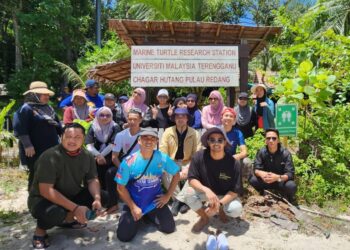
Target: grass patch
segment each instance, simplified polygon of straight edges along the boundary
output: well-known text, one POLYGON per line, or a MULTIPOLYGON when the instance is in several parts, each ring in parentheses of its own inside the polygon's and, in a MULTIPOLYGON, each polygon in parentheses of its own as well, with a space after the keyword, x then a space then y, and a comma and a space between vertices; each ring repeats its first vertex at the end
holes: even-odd
POLYGON ((16 212, 12 211, 1 211, 0 209, 0 218, 1 222, 5 225, 9 225, 17 223, 21 220, 21 213, 16 212))
POLYGON ((5 198, 11 197, 14 194, 27 185, 27 172, 22 170, 20 170, 17 168, 0 168, 0 192, 1 196, 5 196, 5 198))

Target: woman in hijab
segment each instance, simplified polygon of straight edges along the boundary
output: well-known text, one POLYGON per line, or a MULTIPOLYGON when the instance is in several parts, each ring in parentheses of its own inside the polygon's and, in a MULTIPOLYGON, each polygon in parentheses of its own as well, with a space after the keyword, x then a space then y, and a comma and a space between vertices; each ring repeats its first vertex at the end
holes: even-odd
POLYGON ((73 92, 71 100, 73 105, 66 108, 64 112, 63 121, 64 125, 65 124, 73 123, 75 119, 83 120, 88 122, 92 120, 92 116, 91 114, 93 110, 92 104, 89 103, 84 90, 80 89, 77 89, 73 91, 73 92))
POLYGON ((137 108, 141 110, 143 115, 146 113, 148 108, 146 104, 144 103, 146 98, 146 93, 144 89, 142 88, 136 88, 133 92, 132 96, 131 97, 128 101, 123 104, 124 116, 127 117, 128 111, 132 108, 137 108))
POLYGON ((256 103, 254 109, 256 113, 257 118, 256 119, 257 128, 262 128, 265 130, 271 128, 275 128, 274 117, 275 111, 274 102, 270 99, 267 96, 267 90, 265 85, 263 84, 258 84, 252 87, 252 92, 255 96, 256 98, 256 103))
POLYGON ((186 98, 187 109, 189 113, 190 117, 189 122, 189 126, 195 129, 199 129, 202 128, 201 117, 201 112, 198 107, 197 99, 197 95, 190 93, 192 94, 188 94, 186 98))
POLYGON ((210 93, 209 98, 209 105, 203 107, 202 115, 201 120, 203 128, 208 129, 214 127, 220 126, 221 124, 221 114, 224 108, 225 108, 224 104, 223 99, 219 91, 215 90, 210 93))
POLYGON ((253 127, 255 127, 256 117, 255 111, 249 106, 248 101, 248 94, 245 92, 241 92, 238 97, 238 104, 234 109, 237 115, 236 127, 242 132, 245 139, 253 136, 254 135, 253 131, 253 127))
POLYGON ((46 83, 39 81, 35 81, 30 84, 29 90, 22 94, 25 96, 24 103, 16 112, 14 116, 14 128, 15 134, 19 139, 19 144, 20 158, 23 165, 27 165, 29 171, 28 182, 28 192, 32 184, 34 175, 34 165, 36 161, 43 152, 59 143, 59 137, 62 128, 58 118, 53 108, 48 104, 50 96, 54 95, 53 91, 49 90, 46 83))
POLYGON ((98 177, 101 184, 101 188, 107 191, 109 195, 109 212, 111 207, 115 207, 117 204, 117 194, 115 189, 113 185, 109 186, 106 181, 106 172, 110 167, 114 167, 112 163, 112 152, 113 144, 116 134, 121 131, 120 126, 113 121, 113 115, 111 110, 107 107, 103 107, 97 110, 96 114, 91 126, 88 131, 85 141, 87 149, 90 152, 94 155, 96 160, 98 177))

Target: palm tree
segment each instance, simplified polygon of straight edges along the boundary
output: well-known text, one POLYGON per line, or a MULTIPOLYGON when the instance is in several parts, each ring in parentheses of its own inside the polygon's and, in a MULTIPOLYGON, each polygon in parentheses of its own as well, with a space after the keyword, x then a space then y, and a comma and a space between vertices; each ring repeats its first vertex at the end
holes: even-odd
POLYGON ((316 21, 318 21, 316 29, 315 36, 319 36, 325 31, 329 29, 333 29, 337 33, 345 36, 350 35, 350 0, 330 0, 328 1, 321 1, 309 10, 320 12, 320 18, 316 21))

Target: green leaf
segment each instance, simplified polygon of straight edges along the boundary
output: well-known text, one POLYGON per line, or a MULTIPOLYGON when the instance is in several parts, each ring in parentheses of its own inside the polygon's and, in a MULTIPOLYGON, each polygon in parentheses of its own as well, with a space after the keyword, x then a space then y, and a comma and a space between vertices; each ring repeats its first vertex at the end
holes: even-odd
POLYGON ((328 76, 328 77, 326 81, 328 84, 332 84, 336 79, 336 76, 335 75, 332 75, 328 76))
POLYGON ((315 88, 311 86, 306 86, 304 87, 304 91, 307 95, 311 96, 309 95, 314 95, 315 93, 315 88))
POLYGON ((295 94, 291 96, 291 97, 295 98, 299 100, 302 100, 304 98, 304 94, 302 93, 297 93, 299 94, 295 94))
POLYGON ((307 61, 304 61, 300 64, 299 69, 299 71, 305 72, 306 73, 311 71, 313 67, 313 63, 309 60, 305 60, 307 61))

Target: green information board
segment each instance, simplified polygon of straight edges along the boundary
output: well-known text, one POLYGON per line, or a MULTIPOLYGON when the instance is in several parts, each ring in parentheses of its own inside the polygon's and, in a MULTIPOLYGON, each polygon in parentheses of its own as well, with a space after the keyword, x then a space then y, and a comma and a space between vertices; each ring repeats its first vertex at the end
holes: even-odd
POLYGON ((279 131, 281 136, 297 136, 298 114, 298 109, 297 104, 277 104, 276 111, 276 127, 279 131))

